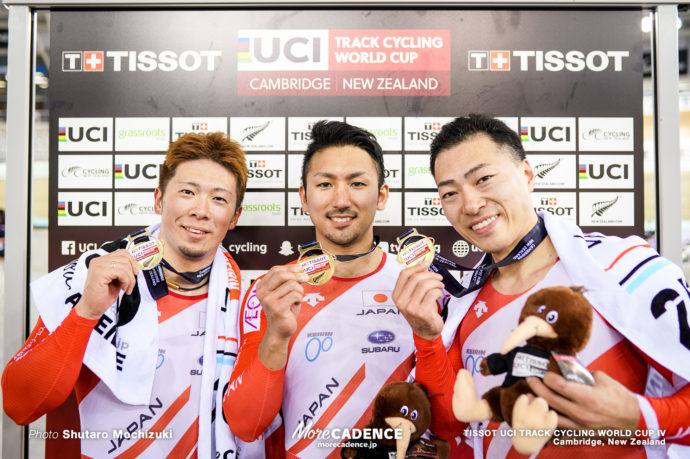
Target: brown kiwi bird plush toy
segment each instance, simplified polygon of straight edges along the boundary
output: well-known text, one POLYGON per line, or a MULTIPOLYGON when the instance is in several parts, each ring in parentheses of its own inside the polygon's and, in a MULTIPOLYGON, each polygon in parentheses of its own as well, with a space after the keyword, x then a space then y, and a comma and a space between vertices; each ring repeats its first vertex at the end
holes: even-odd
MULTIPOLYGON (((521 312, 517 328, 506 338, 499 353, 491 354, 480 363, 480 370, 483 375, 507 373, 503 384, 486 392, 482 399, 478 399, 471 374, 463 368, 458 374, 453 393, 453 410, 457 419, 464 422, 477 422, 489 419, 495 422, 506 421, 514 430, 512 441, 516 450, 523 454, 532 454, 538 451, 550 440, 552 431, 556 428, 558 417, 542 398, 536 398, 531 404, 526 394, 534 395, 525 379, 528 375, 542 377, 547 370, 563 375, 554 356, 571 363, 575 360, 571 357, 584 348, 590 337, 593 317, 592 306, 584 296, 582 287, 550 287, 537 291, 528 298, 521 312), (540 436, 531 436, 540 430, 547 434, 540 436), (525 340, 526 346, 517 346, 525 340)), ((564 376, 568 379, 593 384, 583 366, 578 369, 585 374, 578 377, 573 373, 564 376)))
POLYGON ((444 459, 448 457, 449 451, 448 443, 437 439, 429 440, 421 438, 422 434, 429 428, 431 417, 431 409, 429 400, 426 390, 421 386, 405 382, 393 382, 384 386, 377 395, 373 403, 371 420, 366 424, 366 429, 380 429, 379 432, 389 431, 398 429, 402 430, 402 438, 384 438, 373 441, 366 447, 354 447, 347 445, 355 442, 362 443, 366 440, 351 440, 341 451, 341 457, 349 459, 360 458, 389 458, 394 451, 395 459, 402 459, 416 457, 436 457, 444 459))

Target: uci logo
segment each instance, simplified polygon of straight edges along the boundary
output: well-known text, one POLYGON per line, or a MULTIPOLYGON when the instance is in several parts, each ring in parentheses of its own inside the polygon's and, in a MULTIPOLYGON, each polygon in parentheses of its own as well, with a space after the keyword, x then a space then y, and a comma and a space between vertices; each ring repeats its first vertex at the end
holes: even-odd
POLYGON ((238 30, 238 70, 293 70, 297 71, 314 70, 328 70, 328 30, 272 30, 238 30))
POLYGON ((97 126, 86 128, 83 126, 76 127, 68 126, 69 127, 59 126, 59 142, 80 142, 84 141, 93 142, 103 142, 108 141, 108 128, 104 126, 97 126))
POLYGON ((158 178, 163 164, 123 164, 125 165, 117 164, 115 166, 116 174, 116 178, 136 179, 140 177, 153 180, 158 178))
POLYGON ((93 201, 86 203, 83 201, 60 201, 58 204, 58 216, 70 216, 77 217, 82 215, 86 215, 92 217, 107 216, 107 201, 93 201))
POLYGON ((554 142, 571 142, 571 132, 570 127, 556 126, 549 128, 545 126, 536 127, 534 126, 529 127, 524 125, 521 129, 522 141, 530 141, 541 142, 547 140, 554 142))

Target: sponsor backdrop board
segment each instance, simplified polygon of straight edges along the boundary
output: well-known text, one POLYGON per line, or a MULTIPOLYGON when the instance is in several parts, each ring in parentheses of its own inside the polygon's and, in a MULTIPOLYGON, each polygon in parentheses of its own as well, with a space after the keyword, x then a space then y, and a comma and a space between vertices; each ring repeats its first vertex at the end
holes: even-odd
POLYGON ((435 238, 441 253, 467 264, 478 261, 480 251, 458 238, 447 222, 428 167, 428 146, 444 123, 467 112, 484 112, 500 118, 520 134, 536 175, 534 208, 560 215, 591 230, 620 235, 642 234, 642 79, 644 38, 639 26, 642 12, 633 10, 603 11, 359 10, 294 10, 53 12, 51 16, 50 267, 55 268, 101 242, 121 236, 158 219, 152 207, 152 196, 168 142, 187 132, 225 131, 246 148, 251 176, 242 218, 225 243, 242 268, 255 272, 296 258, 297 244, 312 241, 315 235, 298 199, 302 153, 310 139, 309 128, 319 119, 345 120, 376 133, 385 151, 386 176, 392 191, 386 210, 377 214, 377 232, 386 251, 396 254, 395 237, 410 225, 435 238))

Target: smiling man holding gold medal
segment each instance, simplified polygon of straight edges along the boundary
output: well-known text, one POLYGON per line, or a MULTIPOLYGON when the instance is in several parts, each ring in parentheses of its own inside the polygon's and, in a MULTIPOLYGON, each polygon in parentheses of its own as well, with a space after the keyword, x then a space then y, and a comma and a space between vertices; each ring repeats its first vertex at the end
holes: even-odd
POLYGON ((106 244, 32 283, 32 293, 41 317, 23 348, 12 358, 2 376, 4 411, 18 424, 27 424, 62 404, 74 389, 79 407, 75 428, 45 432, 42 438, 79 441, 75 444, 47 445, 47 457, 186 457, 193 452, 200 457, 236 457, 237 447, 220 411, 222 390, 229 378, 237 347, 236 325, 240 294, 240 272, 230 254, 220 245, 228 230, 234 229, 239 217, 247 179, 245 156, 239 145, 221 133, 187 134, 170 144, 154 195, 156 213, 161 214, 161 223, 106 244))
POLYGON ((224 402, 224 410, 234 435, 245 441, 252 441, 264 435, 267 448, 266 457, 323 458, 337 456, 344 429, 363 428, 369 418, 371 402, 384 384, 406 378, 413 366, 412 330, 390 299, 393 287, 402 268, 394 259, 377 247, 373 226, 376 211, 384 209, 388 196, 381 148, 370 133, 345 123, 321 121, 312 128, 312 139, 304 158, 300 194, 303 210, 307 211, 314 225, 316 241, 300 246, 301 257, 297 263, 274 267, 251 287, 245 297, 240 317, 241 337, 240 352, 224 402), (281 410, 282 426, 277 421, 267 430, 281 410), (322 432, 316 439, 310 432, 322 432))

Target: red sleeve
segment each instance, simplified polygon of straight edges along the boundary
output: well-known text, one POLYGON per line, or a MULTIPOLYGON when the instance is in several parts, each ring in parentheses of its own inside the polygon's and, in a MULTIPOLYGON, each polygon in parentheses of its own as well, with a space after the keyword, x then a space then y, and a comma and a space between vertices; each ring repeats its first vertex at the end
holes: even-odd
POLYGON ((6 366, 2 375, 3 407, 7 415, 18 424, 27 425, 58 406, 65 401, 77 382, 81 370, 83 358, 91 332, 97 321, 84 318, 72 310, 64 320, 52 333, 48 332, 40 318, 31 334, 24 345, 14 356, 6 366))
POLYGON ((432 416, 431 417, 431 430, 437 436, 445 440, 450 440, 457 436, 461 435, 468 425, 455 419, 452 409, 452 396, 456 373, 458 369, 454 369, 440 336, 431 341, 413 334, 416 351, 416 379, 426 387, 430 395, 432 416))
MULTIPOLYGON (((656 416, 656 420, 660 434, 658 438, 665 438, 668 442, 686 445, 690 445, 690 384, 687 384, 674 394, 666 397, 643 397, 648 401, 656 416)), ((644 407, 641 407, 641 419, 638 429, 650 429, 650 414, 645 412, 644 407)))
MULTIPOLYGON (((690 446, 690 384, 686 384, 673 394, 665 397, 658 397, 638 396, 640 407, 640 421, 636 430, 643 432, 650 430, 654 431, 658 430, 658 438, 665 438, 668 443, 676 443, 690 446)), ((674 380, 674 373, 661 365, 636 346, 632 345, 637 352, 671 385, 674 380)), ((638 435, 638 437, 649 438, 649 435, 638 435)))
POLYGON ((265 332, 267 323, 266 318, 255 296, 255 282, 247 292, 240 311, 241 331, 239 353, 223 401, 223 411, 230 428, 237 437, 246 442, 255 441, 268 427, 281 409, 285 369, 271 370, 265 367, 258 357, 258 348, 265 332), (253 325, 259 325, 259 329, 253 329, 253 325))

